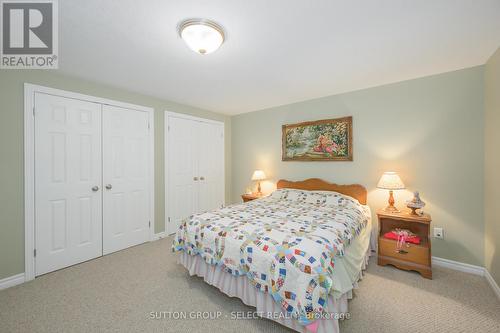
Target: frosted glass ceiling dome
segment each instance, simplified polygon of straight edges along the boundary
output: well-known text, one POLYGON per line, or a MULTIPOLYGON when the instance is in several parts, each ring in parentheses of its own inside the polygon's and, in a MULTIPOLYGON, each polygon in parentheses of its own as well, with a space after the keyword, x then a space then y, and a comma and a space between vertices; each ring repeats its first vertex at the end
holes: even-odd
POLYGON ((190 19, 184 21, 179 24, 179 36, 185 41, 189 48, 195 52, 203 55, 211 53, 217 50, 222 44, 224 42, 225 36, 224 32, 221 26, 212 21, 204 19, 190 19))

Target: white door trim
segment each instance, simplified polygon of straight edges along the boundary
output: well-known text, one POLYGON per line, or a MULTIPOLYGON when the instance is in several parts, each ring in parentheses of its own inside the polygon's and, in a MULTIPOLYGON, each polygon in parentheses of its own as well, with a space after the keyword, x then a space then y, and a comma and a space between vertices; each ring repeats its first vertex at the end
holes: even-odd
POLYGON ((169 185, 169 173, 167 159, 168 161, 168 138, 169 124, 168 120, 170 116, 184 119, 193 120, 209 123, 222 125, 224 147, 223 152, 224 152, 223 156, 224 160, 223 165, 223 178, 224 200, 225 201, 225 160, 226 156, 225 147, 225 126, 224 122, 215 120, 198 117, 193 116, 169 111, 165 110, 164 115, 164 167, 165 187, 164 191, 165 199, 165 215, 164 221, 165 235, 171 234, 167 228, 168 226, 169 210, 169 197, 168 193, 169 185))
POLYGON ((178 113, 170 111, 165 111, 165 119, 169 118, 167 117, 169 116, 173 116, 179 118, 191 120, 201 121, 202 122, 215 124, 224 125, 224 122, 206 118, 198 117, 180 113, 178 113))
POLYGON ((150 184, 149 189, 150 203, 149 212, 151 224, 149 240, 154 240, 154 203, 155 199, 154 192, 154 109, 152 108, 83 94, 57 89, 26 83, 24 85, 24 195, 24 203, 25 245, 25 270, 24 277, 26 282, 35 279, 35 259, 34 255, 35 243, 35 218, 34 213, 35 209, 34 172, 35 171, 34 164, 34 123, 34 96, 36 92, 41 93, 75 99, 101 104, 121 107, 148 113, 149 127, 149 145, 150 149, 149 156, 149 174, 150 184))

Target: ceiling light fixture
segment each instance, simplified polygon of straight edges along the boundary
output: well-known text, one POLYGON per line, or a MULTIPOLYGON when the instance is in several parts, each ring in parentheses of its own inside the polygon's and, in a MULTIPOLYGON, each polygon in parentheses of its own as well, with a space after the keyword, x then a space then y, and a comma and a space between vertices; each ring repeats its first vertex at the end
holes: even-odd
POLYGON ((203 55, 211 53, 217 50, 221 46, 224 41, 225 37, 224 31, 220 25, 212 21, 204 19, 189 19, 180 23, 178 29, 180 37, 185 41, 189 48, 198 53, 203 55))

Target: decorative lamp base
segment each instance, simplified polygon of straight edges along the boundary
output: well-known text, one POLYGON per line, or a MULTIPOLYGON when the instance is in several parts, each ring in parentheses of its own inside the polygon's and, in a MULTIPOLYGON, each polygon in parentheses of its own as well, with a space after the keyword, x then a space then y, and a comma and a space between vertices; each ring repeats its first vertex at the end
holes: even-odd
POLYGON ((395 200, 393 194, 393 190, 390 190, 389 193, 389 198, 388 202, 389 204, 385 209, 386 212, 393 213, 400 213, 400 211, 394 206, 395 202, 395 200))
POLYGON ((400 213, 400 210, 398 209, 394 206, 388 205, 390 206, 387 206, 384 210, 385 212, 392 213, 400 213))

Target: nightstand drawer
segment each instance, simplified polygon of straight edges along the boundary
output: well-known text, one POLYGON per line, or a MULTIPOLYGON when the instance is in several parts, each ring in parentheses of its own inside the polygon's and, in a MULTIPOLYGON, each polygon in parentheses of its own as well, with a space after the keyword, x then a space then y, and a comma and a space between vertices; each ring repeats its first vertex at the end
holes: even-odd
POLYGON ((408 253, 402 253, 396 252, 397 241, 383 238, 384 237, 379 237, 379 255, 386 256, 406 261, 408 261, 424 265, 429 265, 429 248, 422 245, 418 245, 410 244, 410 247, 406 247, 406 245, 401 249, 408 253))

